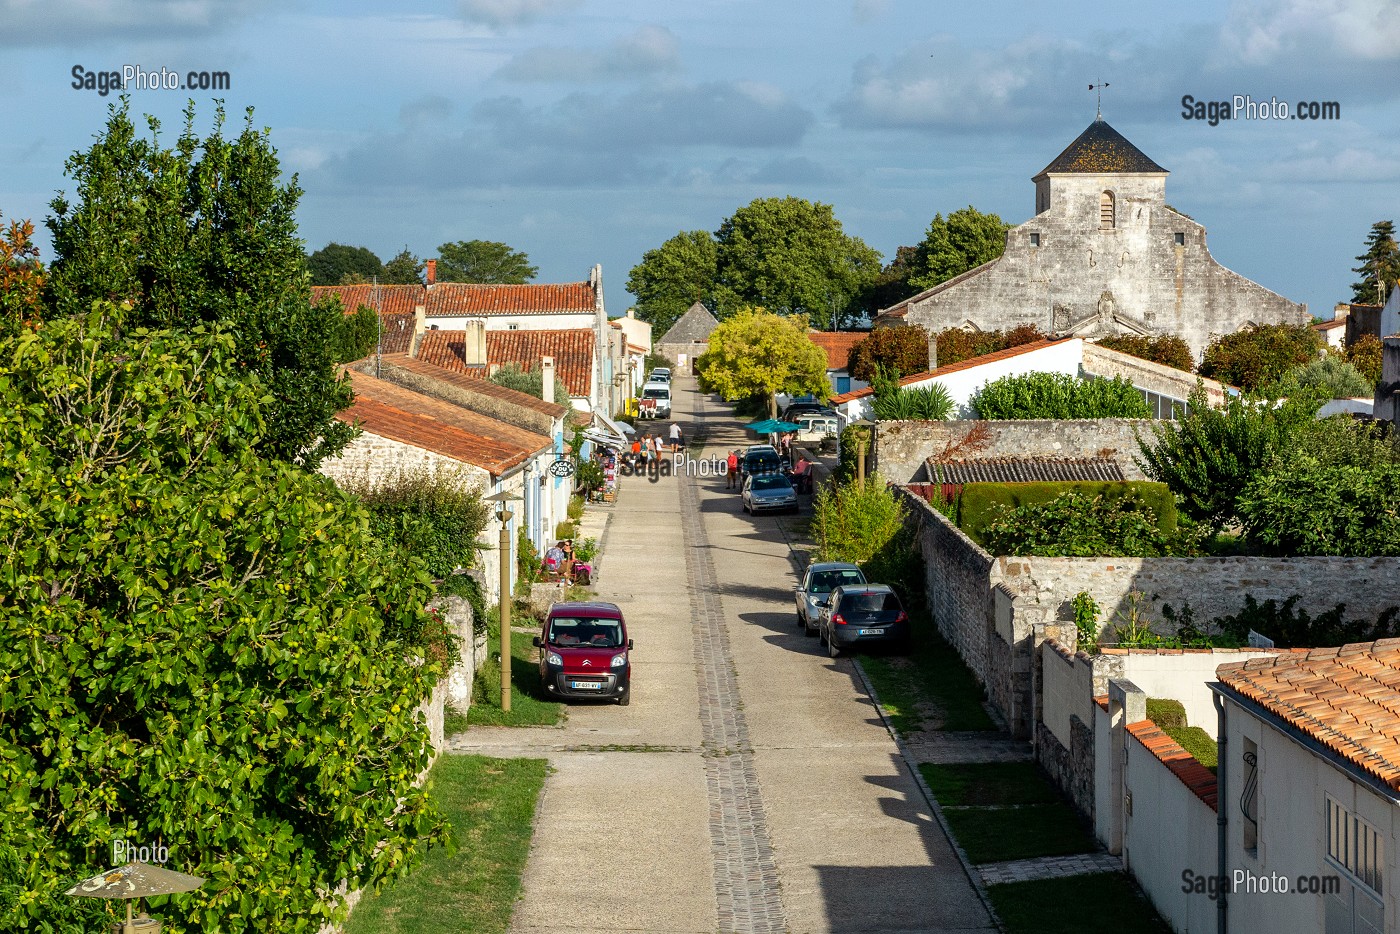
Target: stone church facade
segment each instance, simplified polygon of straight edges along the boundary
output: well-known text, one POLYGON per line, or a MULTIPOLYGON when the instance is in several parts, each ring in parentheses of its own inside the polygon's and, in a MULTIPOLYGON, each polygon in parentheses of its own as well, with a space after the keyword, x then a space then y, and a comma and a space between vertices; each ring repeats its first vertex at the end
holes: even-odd
POLYGON ((920 325, 932 332, 954 327, 993 331, 1030 323, 1052 334, 1090 338, 1115 334, 1174 335, 1185 340, 1198 360, 1211 340, 1253 324, 1309 323, 1307 305, 1295 303, 1220 265, 1209 255, 1204 227, 1165 205, 1166 171, 1099 118, 1035 178, 1036 216, 1009 231, 1004 255, 880 312, 874 326, 920 325))

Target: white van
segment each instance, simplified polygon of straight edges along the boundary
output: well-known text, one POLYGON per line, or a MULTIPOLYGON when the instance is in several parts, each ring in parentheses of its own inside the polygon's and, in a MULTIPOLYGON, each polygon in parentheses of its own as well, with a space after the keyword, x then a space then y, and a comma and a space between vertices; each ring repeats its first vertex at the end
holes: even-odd
POLYGON ((671 418, 671 392, 669 384, 664 382, 648 382, 642 389, 639 407, 640 416, 644 418, 671 418))

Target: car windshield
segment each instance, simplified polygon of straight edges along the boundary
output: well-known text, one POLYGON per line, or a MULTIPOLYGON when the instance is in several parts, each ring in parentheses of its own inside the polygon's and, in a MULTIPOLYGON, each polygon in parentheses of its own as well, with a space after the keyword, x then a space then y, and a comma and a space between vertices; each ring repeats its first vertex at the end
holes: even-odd
POLYGON ((844 595, 841 601, 841 610, 848 613, 859 612, 877 613, 882 612, 898 612, 901 608, 898 598, 892 593, 862 593, 858 592, 844 595))
POLYGON ((650 399, 669 399, 669 390, 659 388, 645 389, 642 397, 650 399))
POLYGON ((830 594, 837 586, 862 584, 865 582, 859 571, 852 569, 839 569, 814 572, 808 588, 809 592, 819 594, 830 594))
POLYGON ((762 476, 755 476, 753 481, 752 488, 756 490, 791 489, 791 483, 784 477, 780 475, 766 475, 762 476))
POLYGON ((779 458, 771 454, 754 454, 747 457, 745 462, 746 470, 751 473, 777 473, 781 468, 781 462, 779 458))
POLYGON ((552 645, 564 647, 617 648, 622 646, 622 627, 620 621, 616 619, 583 618, 575 617, 555 617, 550 620, 547 641, 552 645))

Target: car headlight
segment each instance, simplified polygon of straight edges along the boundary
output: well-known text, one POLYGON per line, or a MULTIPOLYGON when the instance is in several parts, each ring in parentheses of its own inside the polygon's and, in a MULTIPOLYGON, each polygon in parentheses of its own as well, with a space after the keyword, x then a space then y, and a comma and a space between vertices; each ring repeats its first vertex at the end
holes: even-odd
POLYGON ((611 660, 610 667, 617 668, 626 666, 627 662, 627 656, 625 653, 614 656, 611 660))
POLYGON ((546 661, 548 665, 552 665, 562 667, 563 663, 562 657, 558 654, 554 652, 548 652, 546 655, 546 661))

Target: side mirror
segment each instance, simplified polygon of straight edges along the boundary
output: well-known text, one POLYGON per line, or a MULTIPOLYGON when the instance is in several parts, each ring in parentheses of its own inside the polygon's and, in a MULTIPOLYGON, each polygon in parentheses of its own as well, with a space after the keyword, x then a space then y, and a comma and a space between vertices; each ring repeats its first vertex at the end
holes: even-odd
POLYGON ((626 647, 630 650, 634 648, 634 640, 629 639, 626 647))
POLYGON ((817 605, 822 608, 830 608, 830 600, 820 600, 817 605))
POLYGON ((532 643, 534 647, 542 647, 542 642, 540 636, 536 636, 532 638, 532 643))

